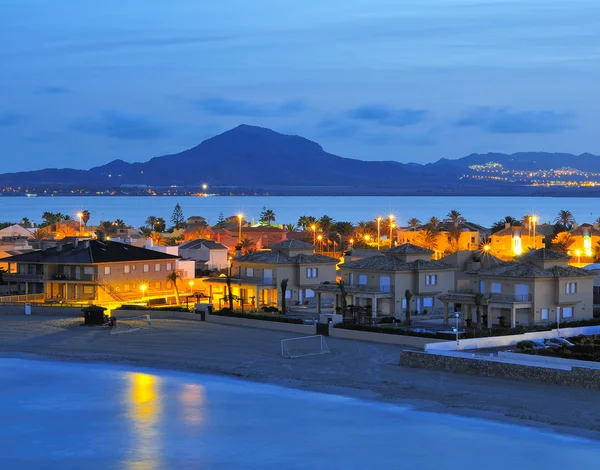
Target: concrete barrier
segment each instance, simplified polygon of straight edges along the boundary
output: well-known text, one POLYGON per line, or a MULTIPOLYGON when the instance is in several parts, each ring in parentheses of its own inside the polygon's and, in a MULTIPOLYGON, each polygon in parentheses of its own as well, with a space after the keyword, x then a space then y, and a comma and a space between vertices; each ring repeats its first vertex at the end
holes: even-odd
POLYGON ((380 343, 407 346, 423 349, 429 343, 445 342, 444 340, 403 335, 371 332, 338 328, 330 328, 330 336, 339 338, 364 341, 368 341, 380 343))
POLYGON ((109 313, 117 318, 132 317, 143 315, 149 315, 151 319, 168 319, 172 318, 196 321, 200 321, 201 315, 197 314, 186 312, 163 310, 127 310, 115 309, 109 313))
MULTIPOLYGON (((52 316, 79 317, 83 317, 82 307, 67 307, 55 305, 31 304, 31 316, 52 316)), ((25 304, 20 305, 0 305, 0 315, 25 315, 25 304)))
POLYGON ((518 364, 510 362, 490 359, 483 357, 473 358, 461 357, 451 354, 434 354, 417 351, 403 350, 400 355, 399 365, 409 367, 439 370, 493 377, 522 381, 536 381, 548 384, 553 384, 600 390, 600 370, 577 367, 570 367, 566 369, 562 367, 545 367, 539 364, 534 365, 528 364, 518 364))
POLYGON ((458 346, 455 340, 449 341, 432 343, 425 346, 425 350, 429 352, 445 351, 468 350, 512 346, 516 345, 519 341, 528 340, 541 339, 560 336, 563 337, 571 337, 581 335, 587 335, 600 334, 600 326, 588 326, 586 327, 563 328, 546 331, 524 333, 519 335, 499 336, 480 338, 460 339, 458 346))
POLYGON ((287 331, 302 334, 311 335, 315 335, 315 325, 308 325, 262 320, 258 320, 234 317, 206 314, 206 322, 216 323, 225 325, 240 326, 265 329, 281 331, 287 331))

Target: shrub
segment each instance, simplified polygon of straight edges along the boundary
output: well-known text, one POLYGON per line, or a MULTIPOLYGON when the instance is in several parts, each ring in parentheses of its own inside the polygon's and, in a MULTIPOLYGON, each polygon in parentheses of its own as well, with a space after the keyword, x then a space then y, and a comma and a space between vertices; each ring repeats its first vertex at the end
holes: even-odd
POLYGON ((132 305, 123 305, 119 307, 119 310, 123 310, 140 311, 140 310, 147 311, 168 311, 181 312, 185 312, 189 313, 191 309, 183 306, 171 306, 167 305, 159 306, 154 306, 132 305))
POLYGON ((303 324, 303 320, 299 318, 291 318, 287 317, 248 313, 234 312, 228 309, 223 309, 212 314, 214 315, 225 316, 230 317, 257 320, 288 323, 297 324, 303 324))

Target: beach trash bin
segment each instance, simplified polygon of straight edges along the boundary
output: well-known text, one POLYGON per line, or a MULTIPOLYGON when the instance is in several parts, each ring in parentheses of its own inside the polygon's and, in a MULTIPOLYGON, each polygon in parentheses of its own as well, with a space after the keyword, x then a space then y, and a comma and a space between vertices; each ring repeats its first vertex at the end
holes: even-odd
POLYGON ((29 304, 25 304, 25 314, 27 315, 31 315, 31 305, 29 304))
POLYGON ((213 313, 213 305, 211 304, 207 304, 206 313, 210 315, 211 314, 213 313))
POLYGON ((316 323, 316 335, 330 336, 329 335, 330 327, 330 323, 316 323))
POLYGON ((84 325, 104 325, 105 321, 105 314, 106 308, 94 305, 91 305, 80 310, 84 313, 84 325))

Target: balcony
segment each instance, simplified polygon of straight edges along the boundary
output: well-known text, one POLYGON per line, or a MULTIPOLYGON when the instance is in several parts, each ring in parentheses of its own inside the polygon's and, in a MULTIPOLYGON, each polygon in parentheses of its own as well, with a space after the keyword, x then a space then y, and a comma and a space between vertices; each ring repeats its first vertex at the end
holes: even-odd
POLYGON ((532 301, 532 294, 521 294, 509 295, 494 293, 492 292, 490 302, 511 303, 524 303, 532 301))
POLYGON ((28 282, 43 281, 43 274, 30 274, 24 273, 26 274, 16 273, 5 273, 2 278, 6 281, 24 281, 28 282))

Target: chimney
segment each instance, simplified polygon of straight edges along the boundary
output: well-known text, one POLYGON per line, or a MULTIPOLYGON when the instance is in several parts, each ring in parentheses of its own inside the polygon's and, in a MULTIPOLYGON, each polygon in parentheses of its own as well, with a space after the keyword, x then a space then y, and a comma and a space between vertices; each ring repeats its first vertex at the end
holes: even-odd
POLYGON ((234 258, 237 259, 242 257, 242 245, 239 244, 235 246, 235 253, 234 258))
POLYGON ((62 250, 62 243, 59 242, 56 247, 56 252, 61 252, 62 250))
POLYGON ((104 231, 98 230, 96 233, 97 239, 98 241, 105 242, 106 240, 106 235, 104 231))
POLYGON ((73 243, 73 248, 77 248, 79 243, 79 239, 77 238, 76 237, 73 243))
POLYGON ((85 249, 89 249, 90 247, 90 242, 89 240, 85 240, 83 245, 85 249))
POLYGON ((511 224, 509 223, 505 223, 505 229, 507 229, 511 227, 511 224))

